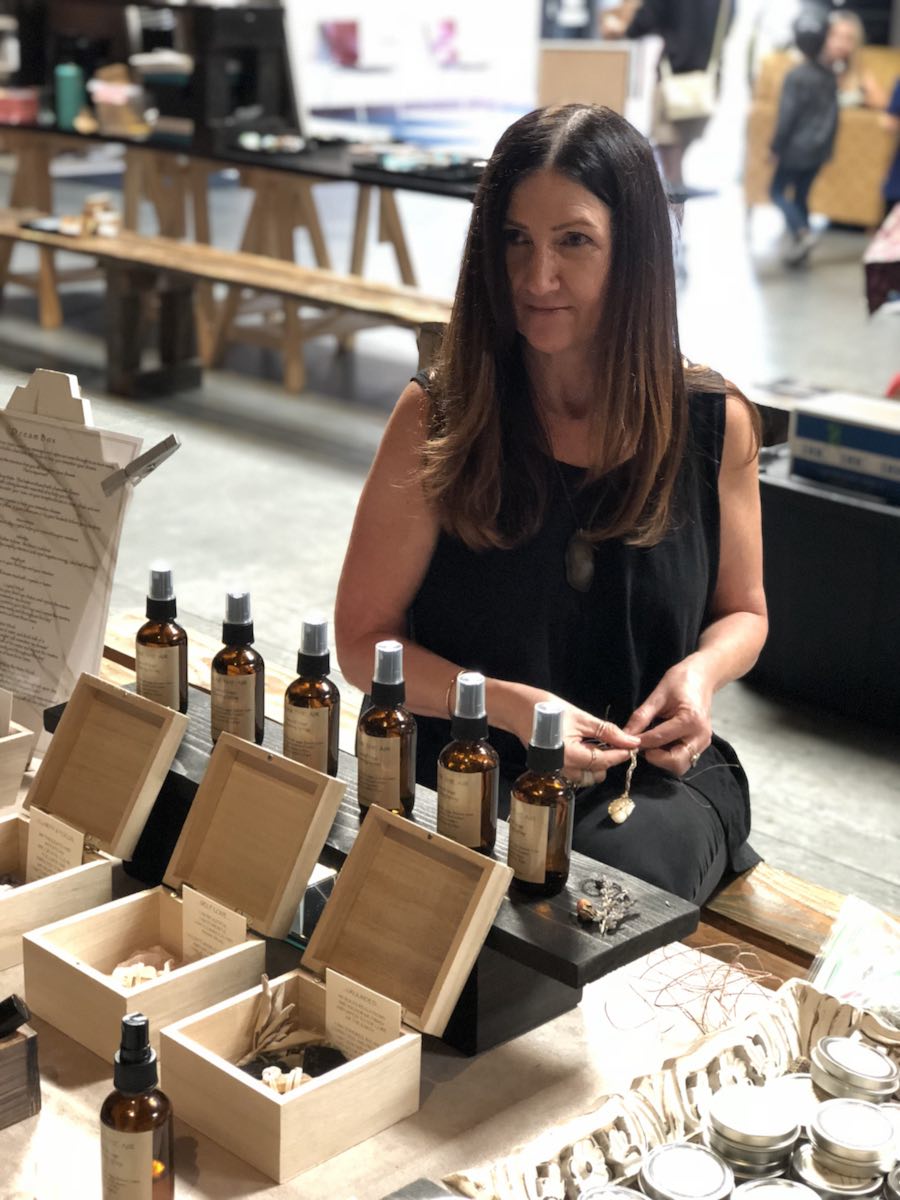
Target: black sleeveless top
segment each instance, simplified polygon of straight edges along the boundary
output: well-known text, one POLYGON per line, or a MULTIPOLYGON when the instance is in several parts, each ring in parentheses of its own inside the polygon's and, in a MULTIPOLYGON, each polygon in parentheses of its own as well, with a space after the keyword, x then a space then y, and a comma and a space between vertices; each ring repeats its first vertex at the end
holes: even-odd
MULTIPOLYGON (((593 714, 623 725, 670 668, 695 650, 708 618, 719 566, 718 476, 725 430, 725 396, 697 392, 691 396, 689 434, 674 499, 672 528, 665 538, 652 548, 638 548, 613 539, 596 544, 593 582, 587 593, 574 590, 565 579, 565 550, 572 533, 615 498, 616 471, 589 488, 580 489, 585 469, 559 462, 550 474, 551 494, 542 530, 526 543, 509 550, 473 551, 457 538, 441 532, 425 577, 408 612, 409 636, 420 645, 470 670, 548 690, 593 714)), ((732 868, 740 870, 756 859, 745 843, 749 830, 749 795, 746 778, 730 746, 718 737, 702 759, 701 770, 690 784, 711 802, 723 822, 732 868)), ((438 753, 450 739, 449 721, 419 717, 417 780, 434 788, 438 753)), ((504 777, 511 780, 524 769, 525 749, 514 735, 492 728, 491 741, 500 755, 504 777)), ((621 772, 610 772, 607 785, 621 789, 621 772)), ((641 760, 644 772, 656 770, 641 760)))

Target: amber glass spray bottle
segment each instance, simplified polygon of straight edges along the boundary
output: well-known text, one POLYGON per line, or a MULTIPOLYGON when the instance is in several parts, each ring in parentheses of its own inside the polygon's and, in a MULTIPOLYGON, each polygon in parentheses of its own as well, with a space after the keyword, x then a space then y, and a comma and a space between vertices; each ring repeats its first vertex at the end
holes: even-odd
POLYGON ((333 776, 337 775, 340 711, 340 692, 329 676, 328 621, 317 614, 309 614, 303 621, 297 664, 298 677, 286 690, 284 700, 283 749, 284 756, 333 776))
POLYGON ((358 802, 363 817, 371 805, 378 805, 405 816, 412 815, 415 795, 416 719, 404 706, 405 694, 402 659, 403 645, 396 641, 377 642, 375 649, 375 666, 370 705, 360 716, 357 733, 358 802))
POLYGON ((512 789, 509 822, 508 864, 513 868, 515 884, 528 895, 551 896, 561 891, 568 878, 572 844, 574 813, 574 787, 562 774, 564 754, 562 733, 564 709, 553 701, 536 703, 534 710, 533 731, 527 754, 527 769, 515 782, 512 789))
POLYGON ((265 683, 263 658, 252 646, 254 635, 249 592, 233 591, 226 595, 226 611, 222 635, 224 646, 213 658, 211 666, 211 739, 215 743, 220 733, 226 731, 261 745, 264 735, 264 717, 265 683))
POLYGON ((177 610, 172 571, 166 562, 151 563, 149 588, 146 603, 146 621, 137 632, 135 645, 136 687, 138 694, 186 714, 188 702, 187 669, 187 636, 185 630, 176 623, 177 610))
POLYGON ((148 1018, 140 1013, 131 1013, 122 1018, 120 1049, 115 1054, 114 1079, 115 1090, 108 1095, 101 1108, 102 1200, 171 1200, 174 1196, 174 1155, 171 1102, 159 1089, 156 1054, 150 1046, 148 1018))
POLYGON ((442 751, 438 760, 437 787, 437 832, 469 847, 488 854, 493 850, 496 838, 499 773, 499 757, 488 741, 488 722, 485 705, 485 677, 479 673, 467 672, 459 675, 456 682, 456 698, 451 727, 452 740, 442 751))

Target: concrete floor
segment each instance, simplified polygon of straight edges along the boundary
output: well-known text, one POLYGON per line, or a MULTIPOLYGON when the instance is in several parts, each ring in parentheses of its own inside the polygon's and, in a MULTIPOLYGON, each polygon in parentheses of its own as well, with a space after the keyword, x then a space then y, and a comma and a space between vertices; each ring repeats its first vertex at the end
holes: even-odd
MULTIPOLYGON (((202 389, 156 401, 130 402, 103 394, 102 292, 84 284, 64 295, 65 326, 51 334, 38 329, 33 298, 11 288, 0 321, 0 396, 37 365, 73 371, 94 403, 96 424, 142 435, 147 446, 173 430, 183 442, 178 455, 137 488, 126 523, 112 603, 118 611, 142 605, 148 563, 159 556, 172 560, 185 625, 216 635, 227 586, 241 579, 253 592, 258 643, 268 661, 292 668, 302 613, 313 606, 330 611, 356 500, 390 407, 416 365, 413 338, 400 330, 361 334, 352 357, 338 358, 326 340, 309 347, 309 390, 298 398, 281 392, 278 359, 262 350, 234 349, 223 370, 207 372, 202 389)), ((899 366, 896 318, 865 316, 860 258, 866 239, 858 232, 828 231, 807 271, 785 272, 778 260, 779 223, 774 212, 758 210, 748 236, 737 188, 727 188, 715 197, 689 202, 684 224, 680 305, 684 351, 746 385, 786 377, 845 390, 878 394, 899 366)), ((754 788, 754 844, 772 863, 895 911, 900 909, 900 737, 800 706, 772 700, 738 683, 716 698, 716 727, 738 747, 754 788)), ((423 290, 451 295, 469 209, 463 202, 405 194, 399 200, 423 290)), ((336 265, 348 261, 354 190, 334 185, 317 188, 325 232, 336 265)), ((249 198, 227 184, 211 191, 213 240, 236 246, 249 198)), ((67 179, 58 188, 57 209, 74 212, 94 183, 67 179)), ((371 253, 368 270, 373 277, 397 278, 390 252, 380 246, 371 253)), ((296 242, 300 260, 311 261, 304 233, 296 242)))

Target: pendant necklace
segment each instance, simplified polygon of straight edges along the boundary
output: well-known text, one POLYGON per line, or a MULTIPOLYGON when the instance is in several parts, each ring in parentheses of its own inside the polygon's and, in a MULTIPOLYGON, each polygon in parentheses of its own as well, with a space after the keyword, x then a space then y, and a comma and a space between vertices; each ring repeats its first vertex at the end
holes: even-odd
MULTIPOLYGON (((570 587, 579 592, 587 593, 592 585, 595 571, 594 544, 588 536, 580 521, 558 460, 554 458, 554 462, 563 492, 573 517, 575 529, 567 541, 564 558, 566 579, 570 587)), ((597 510, 596 506, 589 523, 593 522, 597 510)))

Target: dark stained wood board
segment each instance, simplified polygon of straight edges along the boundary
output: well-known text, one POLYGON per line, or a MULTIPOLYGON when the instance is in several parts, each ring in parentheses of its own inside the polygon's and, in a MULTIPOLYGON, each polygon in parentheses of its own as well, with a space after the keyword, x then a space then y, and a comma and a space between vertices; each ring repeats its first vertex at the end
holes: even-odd
MULTIPOLYGON (((631 876, 573 852, 569 884, 560 895, 546 899, 521 898, 510 894, 503 902, 485 943, 501 954, 571 988, 578 988, 653 950, 686 937, 699 926, 699 909, 694 905, 631 876), (575 908, 584 882, 602 875, 625 887, 635 901, 635 913, 614 932, 602 936, 594 929, 581 927, 575 917, 575 908)), ((174 769, 179 795, 202 779, 211 749, 209 695, 193 687, 189 690, 190 724, 176 756, 174 769)), ((342 751, 337 775, 348 787, 323 851, 322 862, 338 869, 350 851, 361 825, 356 797, 356 759, 342 751)), ((417 787, 414 821, 425 829, 436 830, 436 796, 432 790, 417 787)), ((264 746, 278 753, 282 750, 282 725, 266 720, 264 746)), ((509 827, 500 821, 495 856, 505 862, 509 827)), ((177 838, 177 830, 171 829, 168 834, 177 838)))

